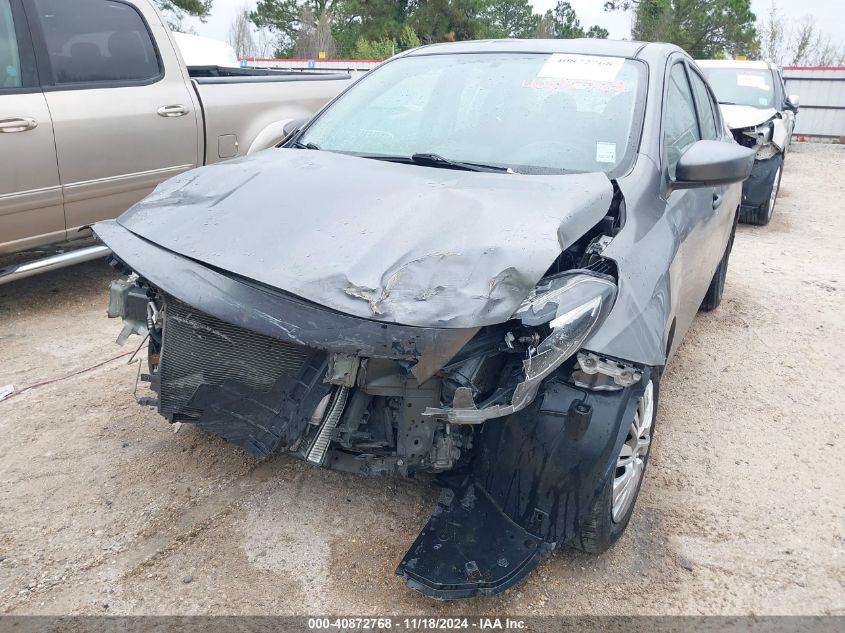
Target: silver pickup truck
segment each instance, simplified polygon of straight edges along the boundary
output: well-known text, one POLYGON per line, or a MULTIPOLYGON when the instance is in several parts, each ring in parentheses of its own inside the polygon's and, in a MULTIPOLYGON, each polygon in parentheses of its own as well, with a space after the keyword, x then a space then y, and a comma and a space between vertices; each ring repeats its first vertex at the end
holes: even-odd
MULTIPOLYGON (((285 123, 311 115, 349 83, 349 75, 303 74, 210 67, 186 68, 173 36, 151 0, 0 0, 0 255, 88 237, 87 224, 118 216, 162 181, 186 170, 271 147, 283 138, 285 123)), ((0 269, 0 283, 26 275, 24 270, 0 269)), ((72 262, 101 255, 96 247, 73 254, 72 262)), ((29 271, 70 263, 67 256, 41 266, 29 266, 29 271)))

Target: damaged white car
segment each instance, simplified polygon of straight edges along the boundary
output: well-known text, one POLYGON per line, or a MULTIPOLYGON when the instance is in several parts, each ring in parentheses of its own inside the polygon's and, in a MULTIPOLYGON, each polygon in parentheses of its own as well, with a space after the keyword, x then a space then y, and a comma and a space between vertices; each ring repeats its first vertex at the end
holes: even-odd
POLYGON ((769 61, 699 60, 698 64, 705 74, 720 104, 725 121, 739 144, 755 150, 755 162, 751 177, 744 183, 740 222, 758 225, 767 225, 772 216, 779 190, 784 159, 790 144, 799 103, 798 95, 787 96, 780 69, 769 61))
POLYGON ((442 490, 440 503, 396 570, 412 589, 442 600, 498 593, 522 579, 554 547, 573 544, 589 552, 603 552, 620 537, 632 514, 650 452, 661 374, 699 309, 713 310, 721 300, 739 207, 742 181, 750 174, 754 152, 735 143, 725 129, 715 100, 692 60, 675 45, 595 40, 511 40, 433 45, 400 54, 363 77, 311 119, 296 126, 279 148, 175 177, 115 221, 100 222, 93 230, 114 253, 114 266, 128 276, 113 283, 109 315, 125 319, 124 334, 148 335, 146 380, 154 393, 143 400, 171 422, 192 423, 238 444, 257 457, 285 453, 321 467, 373 475, 433 474, 442 490))

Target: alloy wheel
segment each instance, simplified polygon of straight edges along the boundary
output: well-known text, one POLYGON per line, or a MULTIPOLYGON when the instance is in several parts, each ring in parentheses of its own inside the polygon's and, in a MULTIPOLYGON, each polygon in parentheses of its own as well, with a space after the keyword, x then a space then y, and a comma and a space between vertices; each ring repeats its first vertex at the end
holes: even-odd
POLYGON ((636 498, 643 474, 651 440, 651 435, 654 417, 654 390, 653 383, 649 381, 639 401, 625 441, 618 457, 613 481, 611 514, 614 522, 621 522, 636 498))

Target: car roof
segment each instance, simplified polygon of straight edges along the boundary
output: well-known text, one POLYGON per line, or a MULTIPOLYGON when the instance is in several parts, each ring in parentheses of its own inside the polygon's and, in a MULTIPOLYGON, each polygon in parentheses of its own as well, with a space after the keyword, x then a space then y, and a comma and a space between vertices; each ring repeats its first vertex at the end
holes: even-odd
POLYGON ((774 66, 770 62, 764 61, 725 60, 695 60, 700 67, 721 68, 757 69, 762 70, 768 70, 774 66))
POLYGON ((662 54, 667 57, 671 52, 681 51, 680 47, 665 43, 651 43, 636 41, 587 38, 579 39, 507 39, 477 40, 432 44, 413 49, 404 54, 410 56, 436 54, 482 53, 505 52, 540 53, 561 53, 599 55, 636 58, 641 57, 647 48, 649 56, 662 54))

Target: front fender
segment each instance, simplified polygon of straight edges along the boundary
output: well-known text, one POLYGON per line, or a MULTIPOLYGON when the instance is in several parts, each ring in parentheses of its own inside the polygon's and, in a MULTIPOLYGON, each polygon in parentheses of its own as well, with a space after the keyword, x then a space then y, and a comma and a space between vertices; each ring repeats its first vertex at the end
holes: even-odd
POLYGON ((486 422, 478 439, 478 450, 474 465, 474 479, 513 522, 547 543, 564 544, 572 540, 590 514, 593 503, 611 475, 641 395, 654 370, 646 368, 640 381, 634 386, 615 392, 595 392, 575 387, 558 378, 547 382, 541 394, 529 408, 506 418, 486 422))

